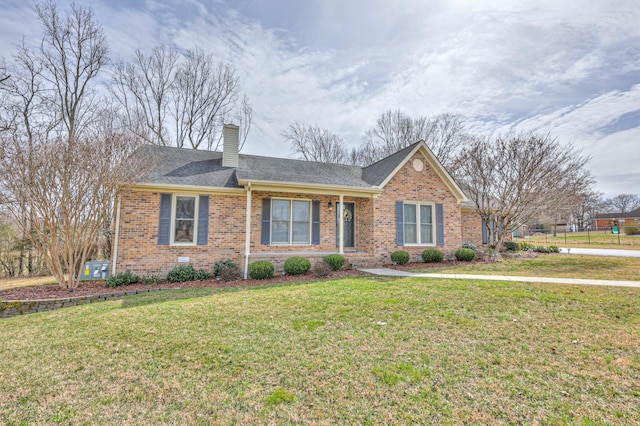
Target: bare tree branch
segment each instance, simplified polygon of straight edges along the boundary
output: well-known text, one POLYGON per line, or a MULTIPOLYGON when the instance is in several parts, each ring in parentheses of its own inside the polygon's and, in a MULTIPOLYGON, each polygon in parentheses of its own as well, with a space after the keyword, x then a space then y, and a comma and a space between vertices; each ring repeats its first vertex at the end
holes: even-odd
POLYGON ((471 138, 466 132, 461 117, 453 114, 443 114, 432 117, 423 116, 411 117, 398 110, 387 110, 378 117, 375 127, 365 133, 361 146, 351 152, 351 160, 352 164, 369 165, 421 140, 425 142, 444 166, 448 168, 452 163, 454 156, 464 143, 471 138))
POLYGON ((283 136, 290 144, 292 152, 309 161, 313 161, 329 163, 346 163, 348 156, 342 138, 316 125, 307 125, 297 121, 289 125, 283 136))
POLYGON ((118 62, 114 68, 110 91, 122 109, 129 130, 138 138, 152 144, 214 150, 218 149, 222 138, 222 127, 225 122, 240 122, 242 138, 240 148, 244 145, 251 123, 252 109, 246 97, 240 97, 240 84, 234 66, 220 62, 216 64, 213 57, 200 49, 189 50, 183 55, 170 48, 163 46, 154 49, 148 57, 139 50, 133 63, 118 62))
POLYGON ((613 212, 626 213, 640 208, 640 196, 635 194, 631 194, 623 193, 612 197, 605 200, 604 206, 607 212, 613 212))

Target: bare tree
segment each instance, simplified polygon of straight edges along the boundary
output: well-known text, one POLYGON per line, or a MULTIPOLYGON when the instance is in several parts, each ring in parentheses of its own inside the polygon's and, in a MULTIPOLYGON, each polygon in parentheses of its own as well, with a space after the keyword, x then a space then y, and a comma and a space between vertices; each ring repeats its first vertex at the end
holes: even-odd
POLYGON ((572 213, 576 225, 579 230, 583 230, 592 225, 601 203, 602 193, 594 191, 590 191, 582 195, 580 203, 573 209, 572 213))
POLYGON ((613 212, 626 213, 640 208, 640 196, 633 194, 623 193, 607 199, 605 201, 605 205, 608 212, 613 212))
POLYGON ((378 117, 375 127, 365 133, 361 146, 351 152, 351 163, 362 165, 369 165, 423 139, 435 155, 445 167, 449 167, 452 163, 455 154, 470 137, 466 132, 461 117, 453 114, 443 114, 432 117, 423 116, 411 117, 398 110, 388 110, 378 117))
POLYGON ((108 45, 101 26, 94 20, 93 9, 72 4, 70 12, 61 17, 53 1, 35 5, 35 10, 44 29, 39 55, 43 68, 42 76, 53 92, 53 106, 57 108, 66 134, 66 142, 73 143, 79 133, 95 119, 94 109, 96 100, 95 91, 91 83, 98 73, 108 62, 108 45))
POLYGON ((137 49, 134 61, 129 63, 119 61, 114 65, 110 90, 115 99, 122 107, 128 129, 138 138, 148 143, 164 146, 171 145, 171 139, 168 127, 171 99, 177 66, 178 53, 164 46, 154 48, 149 57, 137 49))
POLYGON ((213 57, 200 49, 188 50, 182 55, 168 47, 162 46, 154 49, 149 56, 137 50, 134 62, 118 62, 114 67, 110 89, 112 94, 124 111, 128 128, 134 135, 148 143, 165 146, 189 147, 194 149, 205 148, 211 150, 218 149, 222 139, 222 125, 226 122, 236 122, 241 124, 241 134, 240 149, 244 144, 251 124, 252 110, 247 98, 240 96, 240 81, 233 66, 220 62, 216 64, 213 57))
POLYGON ((319 127, 316 125, 309 125, 296 121, 290 125, 283 134, 285 140, 289 142, 293 153, 297 154, 304 160, 331 163, 345 163, 348 158, 348 154, 343 140, 339 136, 319 127))
POLYGON ((8 111, 10 127, 0 133, 0 200, 16 225, 45 259, 48 268, 62 287, 72 289, 79 284, 79 271, 94 246, 98 234, 108 220, 109 207, 121 185, 131 182, 137 174, 144 172, 144 165, 127 163, 134 147, 126 137, 109 127, 99 127, 100 117, 104 118, 104 108, 95 91, 95 80, 107 60, 108 47, 100 26, 94 21, 92 9, 72 5, 69 13, 61 15, 53 3, 44 3, 35 8, 44 30, 44 34, 39 50, 19 48, 14 56, 15 78, 3 83, 2 111, 8 111), (23 221, 26 211, 31 220, 23 221))
POLYGON ((588 192, 594 183, 593 179, 585 167, 589 158, 580 154, 570 145, 563 145, 549 134, 522 133, 492 140, 484 138, 477 138, 461 152, 453 168, 455 176, 466 192, 488 229, 489 245, 497 248, 503 243, 504 235, 545 211, 558 211, 567 205, 567 200, 573 200, 576 194, 588 192))

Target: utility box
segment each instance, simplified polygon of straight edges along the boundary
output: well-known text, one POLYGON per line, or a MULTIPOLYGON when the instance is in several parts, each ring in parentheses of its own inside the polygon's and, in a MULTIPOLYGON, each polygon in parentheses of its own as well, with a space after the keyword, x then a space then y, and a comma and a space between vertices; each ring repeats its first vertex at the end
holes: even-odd
POLYGON ((81 281, 88 280, 104 280, 109 278, 109 261, 90 261, 85 263, 80 277, 81 281))

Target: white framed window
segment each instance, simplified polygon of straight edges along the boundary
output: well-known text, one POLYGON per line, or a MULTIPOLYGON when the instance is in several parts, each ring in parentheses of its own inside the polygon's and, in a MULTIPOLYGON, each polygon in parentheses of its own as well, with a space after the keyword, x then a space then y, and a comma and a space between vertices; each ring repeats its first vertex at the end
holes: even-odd
POLYGON ((171 245, 196 245, 198 218, 197 219, 199 198, 200 197, 193 195, 173 194, 172 201, 171 232, 171 245))
POLYGON ((434 207, 434 203, 404 202, 403 205, 404 241, 404 245, 435 245, 434 207))
POLYGON ((279 244, 302 245, 311 243, 311 200, 287 199, 271 199, 271 244, 279 244))

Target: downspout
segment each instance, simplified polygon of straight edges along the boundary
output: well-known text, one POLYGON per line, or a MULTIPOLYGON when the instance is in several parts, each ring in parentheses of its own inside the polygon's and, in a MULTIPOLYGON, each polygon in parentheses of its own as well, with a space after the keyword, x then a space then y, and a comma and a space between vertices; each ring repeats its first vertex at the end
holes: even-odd
POLYGON ((121 202, 121 198, 122 197, 118 196, 116 210, 115 236, 114 239, 112 257, 112 268, 111 275, 116 275, 116 265, 118 253, 119 232, 120 220, 121 202))
POLYGON ((251 209, 252 205, 251 201, 252 195, 251 182, 248 182, 247 189, 246 219, 245 238, 245 253, 244 276, 245 281, 248 277, 248 270, 250 253, 251 237, 251 209))
POLYGON ((339 200, 339 210, 338 214, 339 220, 339 254, 344 254, 344 200, 344 196, 345 195, 341 194, 339 200))

